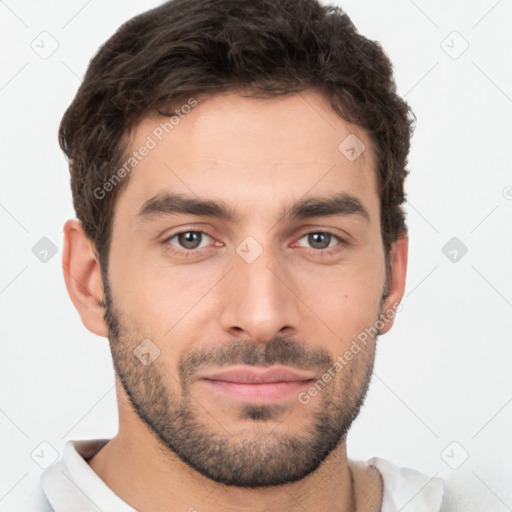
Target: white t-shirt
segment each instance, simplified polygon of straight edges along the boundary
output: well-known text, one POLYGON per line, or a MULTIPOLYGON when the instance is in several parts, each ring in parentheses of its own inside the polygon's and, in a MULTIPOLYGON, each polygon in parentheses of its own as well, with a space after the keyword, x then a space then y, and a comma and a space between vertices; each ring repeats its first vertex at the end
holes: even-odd
MULTIPOLYGON (((86 462, 107 443, 109 439, 97 439, 81 441, 68 441, 65 446, 62 457, 43 472, 40 479, 42 487, 34 503, 33 512, 99 512, 136 512, 136 510, 127 504, 107 486, 86 462)), ((383 485, 383 500, 380 512, 440 512, 444 489, 443 480, 439 478, 432 478, 410 468, 400 468, 386 460, 375 457, 363 463, 376 467, 382 475, 383 485)))

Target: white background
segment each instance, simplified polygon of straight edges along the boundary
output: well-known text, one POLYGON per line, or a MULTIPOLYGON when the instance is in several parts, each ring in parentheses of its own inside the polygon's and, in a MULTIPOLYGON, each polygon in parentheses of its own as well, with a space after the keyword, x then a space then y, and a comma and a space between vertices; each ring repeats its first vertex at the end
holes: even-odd
MULTIPOLYGON (((418 119, 409 162, 407 217, 410 234, 409 266, 403 307, 391 332, 380 338, 374 376, 366 403, 348 438, 350 458, 382 457, 445 479, 452 494, 462 496, 465 511, 503 512, 512 509, 512 338, 512 69, 512 1, 347 0, 340 4, 364 36, 379 41, 393 62, 399 92, 409 102, 418 119), (469 252, 453 263, 441 249, 454 236, 464 243, 469 252), (469 458, 457 469, 450 468, 459 464, 467 451, 469 458)), ((61 264, 63 223, 74 216, 67 165, 56 140, 59 121, 76 92, 89 61, 98 48, 126 19, 160 3, 152 1, 120 0, 107 2, 76 0, 45 2, 4 0, 0 4, 1 70, 0 78, 1 148, 0 227, 3 235, 0 256, 0 512, 22 510, 20 503, 43 472, 30 455, 45 440, 60 454, 67 439, 111 438, 117 431, 117 407, 108 341, 86 331, 65 290, 61 264), (44 264, 31 251, 40 238, 49 237, 59 252, 44 264), (47 49, 58 43, 56 51, 44 60, 32 49, 45 36, 47 49)))

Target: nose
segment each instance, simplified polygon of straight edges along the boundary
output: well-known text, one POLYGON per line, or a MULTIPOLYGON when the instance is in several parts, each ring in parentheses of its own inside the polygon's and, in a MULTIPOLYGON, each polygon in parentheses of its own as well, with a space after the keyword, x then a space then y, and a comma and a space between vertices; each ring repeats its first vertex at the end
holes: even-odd
POLYGON ((250 263, 235 253, 233 260, 234 267, 228 275, 221 292, 223 297, 222 301, 221 328, 231 336, 254 340, 254 342, 267 342, 275 335, 283 336, 296 334, 300 318, 299 304, 300 300, 294 291, 293 279, 286 270, 284 265, 270 248, 265 248, 262 254, 250 263))

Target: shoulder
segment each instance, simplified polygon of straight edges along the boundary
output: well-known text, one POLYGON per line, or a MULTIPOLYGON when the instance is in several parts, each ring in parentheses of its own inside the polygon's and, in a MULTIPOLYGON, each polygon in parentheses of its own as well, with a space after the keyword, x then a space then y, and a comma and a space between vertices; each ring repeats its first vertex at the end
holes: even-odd
POLYGON ((16 502, 15 508, 9 510, 13 511, 26 512, 54 512, 43 490, 40 479, 43 471, 31 471, 26 478, 26 482, 24 483, 23 494, 19 493, 16 502))
POLYGON ((379 471, 382 481, 382 499, 381 512, 395 512, 399 510, 410 512, 440 512, 444 494, 444 480, 436 475, 430 476, 409 467, 400 467, 390 461, 378 457, 374 457, 366 461, 351 461, 352 464, 365 464, 375 468, 379 471))
POLYGON ((47 467, 28 473, 24 480, 24 490, 22 498, 17 500, 16 507, 11 510, 18 512, 52 512, 56 510, 69 512, 73 510, 80 511, 90 510, 90 503, 81 503, 84 501, 83 494, 74 483, 76 479, 87 484, 88 479, 97 477, 88 466, 86 460, 97 452, 109 439, 93 439, 95 440, 67 441, 62 450, 61 457, 47 467))

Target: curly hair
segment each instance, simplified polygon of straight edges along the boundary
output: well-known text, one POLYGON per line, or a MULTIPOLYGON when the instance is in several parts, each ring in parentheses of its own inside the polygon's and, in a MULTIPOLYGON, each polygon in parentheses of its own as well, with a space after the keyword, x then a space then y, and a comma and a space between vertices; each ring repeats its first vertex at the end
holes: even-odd
POLYGON ((127 137, 140 121, 150 115, 173 115, 167 113, 191 96, 210 95, 227 91, 243 92, 245 96, 265 98, 311 90, 319 92, 342 119, 364 129, 370 140, 377 167, 377 180, 380 197, 381 229, 388 273, 391 244, 407 231, 402 205, 405 201, 404 182, 409 172, 406 167, 415 116, 407 104, 396 92, 392 64, 379 43, 360 35, 348 16, 338 7, 322 4, 317 0, 173 0, 128 20, 97 52, 73 101, 63 116, 59 130, 59 142, 69 161, 74 208, 86 234, 94 243, 102 268, 107 268, 115 199, 128 182, 128 175, 104 197, 98 198, 94 191, 105 183, 122 163, 127 147, 127 137))

